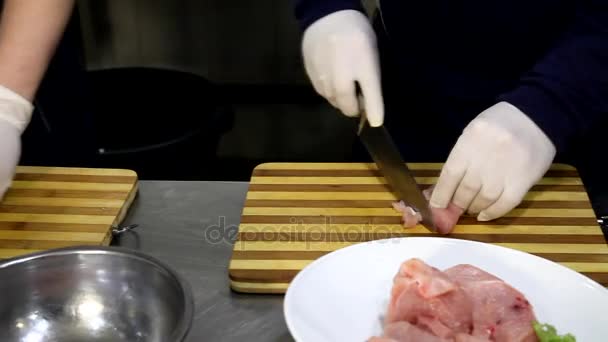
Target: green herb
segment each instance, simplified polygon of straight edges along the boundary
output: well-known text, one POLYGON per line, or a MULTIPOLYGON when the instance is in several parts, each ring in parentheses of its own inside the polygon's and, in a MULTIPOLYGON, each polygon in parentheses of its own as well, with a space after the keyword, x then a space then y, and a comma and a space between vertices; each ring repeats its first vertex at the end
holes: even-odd
POLYGON ((541 342, 576 342, 575 337, 571 334, 567 334, 562 336, 558 335, 556 328, 548 324, 542 324, 538 322, 534 322, 533 324, 536 334, 541 342))

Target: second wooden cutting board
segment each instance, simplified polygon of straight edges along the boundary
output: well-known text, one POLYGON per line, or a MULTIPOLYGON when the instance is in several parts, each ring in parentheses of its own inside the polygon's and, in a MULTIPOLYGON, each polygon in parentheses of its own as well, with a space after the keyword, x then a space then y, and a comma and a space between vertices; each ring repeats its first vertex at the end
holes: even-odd
MULTIPOLYGON (((395 198, 374 164, 288 163, 271 163, 258 166, 253 172, 229 269, 232 289, 240 292, 263 293, 283 293, 295 275, 313 260, 332 251, 352 244, 385 238, 413 236, 436 236, 420 226, 412 229, 404 229, 401 224, 401 216, 390 205, 395 198)), ((608 246, 596 219, 586 192, 576 170, 568 165, 554 165, 542 180, 532 188, 521 205, 504 217, 488 223, 477 222, 474 217, 462 217, 450 237, 491 243, 532 253, 569 267, 603 284, 608 285, 608 246)), ((442 164, 408 164, 421 184, 431 185, 435 183, 442 164)))
POLYGON ((82 168, 36 167, 19 166, 13 184, 0 204, 0 259, 15 257, 35 252, 57 248, 86 245, 109 245, 112 238, 112 227, 121 223, 128 211, 137 193, 138 175, 131 170, 82 168))

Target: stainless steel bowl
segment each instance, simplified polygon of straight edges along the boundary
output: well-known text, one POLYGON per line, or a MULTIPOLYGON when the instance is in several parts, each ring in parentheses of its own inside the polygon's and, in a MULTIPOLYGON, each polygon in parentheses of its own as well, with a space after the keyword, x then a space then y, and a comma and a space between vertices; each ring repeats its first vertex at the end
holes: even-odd
POLYGON ((193 313, 193 301, 189 285, 169 267, 159 261, 138 252, 112 247, 81 247, 52 250, 0 262, 0 342, 78 342, 82 341, 99 342, 182 342, 190 330, 193 313))

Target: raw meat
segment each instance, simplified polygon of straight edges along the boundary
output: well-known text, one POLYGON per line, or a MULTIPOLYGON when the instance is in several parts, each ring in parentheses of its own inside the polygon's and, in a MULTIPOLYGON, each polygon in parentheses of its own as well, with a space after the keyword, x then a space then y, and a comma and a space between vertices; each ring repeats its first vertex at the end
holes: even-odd
POLYGON ((454 332, 470 332, 472 321, 472 301, 461 288, 443 273, 418 259, 411 259, 402 264, 394 282, 391 299, 385 320, 385 324, 401 321, 405 321, 423 326, 437 335, 443 337, 451 337, 454 332))
POLYGON ((405 321, 402 321, 390 324, 385 327, 383 337, 374 337, 368 340, 370 342, 450 342, 453 340, 438 337, 427 331, 405 321))
POLYGON ((471 265, 457 265, 442 272, 418 259, 414 258, 403 262, 393 280, 389 306, 385 318, 383 336, 369 339, 377 342, 430 341, 454 342, 538 342, 532 323, 536 320, 532 307, 523 294, 497 277, 471 265))
POLYGON ((472 282, 478 281, 493 280, 500 280, 499 278, 474 266, 465 264, 460 264, 447 269, 444 272, 449 278, 462 284, 472 282))
MULTIPOLYGON (((464 214, 464 210, 451 203, 446 209, 430 208, 439 233, 444 234, 449 234, 454 228, 460 217, 464 214)), ((403 214, 403 225, 408 228, 411 228, 417 225, 422 219, 419 213, 418 213, 402 201, 393 203, 393 207, 403 214)), ((428 201, 432 193, 433 187, 431 186, 423 191, 423 192, 428 201)))
POLYGON ((459 265, 444 271, 450 278, 458 282, 468 295, 473 299, 474 307, 473 318, 475 325, 472 335, 477 337, 494 338, 498 341, 536 341, 536 336, 530 324, 535 318, 530 304, 521 293, 495 276, 469 265, 459 265))

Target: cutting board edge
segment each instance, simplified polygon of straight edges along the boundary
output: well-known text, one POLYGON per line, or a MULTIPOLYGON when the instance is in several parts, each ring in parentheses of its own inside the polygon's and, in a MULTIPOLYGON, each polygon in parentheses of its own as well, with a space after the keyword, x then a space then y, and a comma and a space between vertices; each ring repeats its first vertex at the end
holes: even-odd
POLYGON ((119 172, 121 176, 138 178, 138 174, 135 170, 123 168, 106 168, 84 167, 58 167, 50 166, 28 165, 18 165, 16 168, 16 173, 37 171, 41 170, 50 171, 56 170, 57 171, 61 171, 61 173, 68 171, 76 172, 81 171, 87 171, 94 172, 92 171, 103 172, 114 171, 119 172))
MULTIPOLYGON (((133 187, 130 192, 125 202, 113 224, 113 226, 120 225, 125 219, 127 215, 139 192, 139 181, 137 173, 133 171, 135 179, 133 185, 133 187)), ((113 239, 112 227, 110 227, 102 243, 103 246, 109 246, 113 239)))
POLYGON ((243 294, 253 294, 276 295, 285 295, 287 291, 287 286, 283 286, 283 283, 268 283, 264 284, 262 283, 257 287, 248 287, 245 285, 241 285, 241 283, 236 281, 230 280, 230 287, 233 292, 243 294), (282 286, 277 288, 272 285, 277 284, 282 286))

